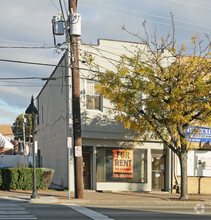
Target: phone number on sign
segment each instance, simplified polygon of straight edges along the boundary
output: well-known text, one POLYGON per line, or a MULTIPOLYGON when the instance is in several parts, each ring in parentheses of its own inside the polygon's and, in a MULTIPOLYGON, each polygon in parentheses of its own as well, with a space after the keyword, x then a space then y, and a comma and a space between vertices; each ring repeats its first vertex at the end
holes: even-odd
POLYGON ((116 178, 133 178, 133 174, 113 174, 113 177, 116 178))

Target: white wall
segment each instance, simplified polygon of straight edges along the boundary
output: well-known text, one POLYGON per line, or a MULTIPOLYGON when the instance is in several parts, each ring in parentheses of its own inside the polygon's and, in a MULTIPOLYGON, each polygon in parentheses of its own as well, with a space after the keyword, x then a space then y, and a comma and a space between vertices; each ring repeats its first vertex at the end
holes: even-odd
POLYGON ((27 168, 29 164, 29 162, 33 161, 31 156, 15 155, 0 155, 0 164, 6 165, 14 167, 23 168, 27 168))
MULTIPOLYGON (((188 176, 207 176, 211 177, 211 151, 203 150, 192 150, 188 152, 188 157, 187 166, 188 176)), ((177 173, 179 177, 181 174, 179 160, 177 157, 177 173)))
MULTIPOLYGON (((81 104, 82 126, 82 136, 85 138, 96 138, 96 136, 100 139, 110 139, 133 140, 135 137, 131 133, 129 134, 128 130, 123 128, 123 125, 120 123, 116 123, 114 119, 116 115, 113 110, 112 105, 108 99, 103 99, 103 111, 86 110, 86 78, 91 79, 94 75, 89 71, 81 70, 81 75, 82 79, 80 80, 81 90, 81 104)), ((125 54, 129 56, 133 55, 130 51, 138 50, 136 48, 141 48, 142 50, 146 50, 146 46, 142 44, 127 42, 108 40, 102 40, 102 39, 98 41, 99 45, 94 45, 82 44, 79 46, 79 50, 82 55, 85 52, 92 55, 95 59, 94 62, 100 65, 100 68, 103 72, 106 69, 115 70, 121 55, 125 54)), ((80 63, 80 67, 85 69, 89 69, 86 64, 80 63)), ((81 59, 83 60, 83 56, 81 59)))
MULTIPOLYGON (((37 140, 38 148, 41 154, 43 167, 51 168, 55 171, 52 182, 62 186, 67 186, 67 148, 66 141, 67 133, 66 129, 67 125, 66 98, 67 86, 66 70, 65 67, 56 68, 52 75, 53 78, 56 78, 56 80, 49 80, 41 92, 37 99, 37 104, 39 112, 39 123, 37 127, 37 140)), ((61 66, 65 66, 65 58, 60 64, 61 66)))

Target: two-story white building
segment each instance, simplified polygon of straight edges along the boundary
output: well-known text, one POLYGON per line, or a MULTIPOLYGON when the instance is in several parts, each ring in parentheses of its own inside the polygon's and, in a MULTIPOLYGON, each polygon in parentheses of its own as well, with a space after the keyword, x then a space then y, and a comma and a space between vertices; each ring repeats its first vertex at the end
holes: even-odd
MULTIPOLYGON (((85 189, 101 190, 150 191, 156 189, 169 191, 171 187, 171 154, 169 150, 164 147, 163 143, 158 140, 137 141, 135 133, 129 130, 124 129, 123 125, 115 121, 115 113, 109 100, 105 99, 96 92, 95 85, 97 82, 92 80, 93 74, 83 61, 83 56, 80 56, 80 90, 82 134, 82 152, 84 167, 84 185, 85 189)), ((68 175, 70 178, 71 191, 74 191, 74 173, 73 152, 71 147, 69 156, 68 155, 68 136, 71 137, 72 133, 71 87, 70 78, 67 74, 68 57, 65 53, 59 63, 50 77, 56 80, 48 80, 40 92, 37 97, 37 105, 39 112, 39 121, 37 129, 38 153, 41 156, 42 166, 54 169, 53 183, 65 187, 68 185, 68 175), (68 174, 68 160, 70 155, 70 170, 68 174)), ((95 57, 95 62, 98 63, 101 70, 110 69, 114 69, 123 53, 129 55, 131 51, 140 48, 147 51, 146 45, 130 42, 99 39, 98 45, 80 44, 79 51, 80 55, 86 53, 95 57)))

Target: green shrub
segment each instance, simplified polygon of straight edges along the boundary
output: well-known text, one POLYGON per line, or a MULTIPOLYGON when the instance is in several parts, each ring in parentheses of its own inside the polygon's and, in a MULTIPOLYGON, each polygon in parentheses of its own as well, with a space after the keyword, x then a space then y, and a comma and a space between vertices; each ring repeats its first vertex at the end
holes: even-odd
POLYGON ((1 172, 2 170, 0 168, 0 187, 2 184, 2 176, 1 172))
POLYGON ((3 168, 1 172, 2 178, 2 180, 1 189, 5 190, 9 190, 9 185, 10 187, 12 177, 11 172, 12 171, 8 168, 3 168))
POLYGON ((54 173, 54 170, 49 168, 39 168, 44 172, 46 172, 51 174, 54 173))
POLYGON ((2 169, 0 169, 0 187, 2 184, 2 169))
POLYGON ((11 189, 15 190, 19 188, 18 186, 19 180, 19 169, 9 168, 8 168, 10 175, 10 182, 9 189, 11 189))
POLYGON ((33 170, 34 169, 28 168, 30 169, 21 169, 17 170, 19 171, 19 179, 17 184, 17 188, 20 189, 24 190, 28 190, 32 189, 33 185, 33 178, 32 180, 33 172, 32 174, 33 170))
MULTIPOLYGON (((33 188, 33 169, 31 168, 2 168, 4 169, 0 169, 0 189, 5 190, 32 190, 33 188)), ((48 183, 46 183, 45 179, 46 173, 52 174, 54 171, 51 169, 36 168, 36 185, 37 189, 45 189, 48 187, 48 183)))

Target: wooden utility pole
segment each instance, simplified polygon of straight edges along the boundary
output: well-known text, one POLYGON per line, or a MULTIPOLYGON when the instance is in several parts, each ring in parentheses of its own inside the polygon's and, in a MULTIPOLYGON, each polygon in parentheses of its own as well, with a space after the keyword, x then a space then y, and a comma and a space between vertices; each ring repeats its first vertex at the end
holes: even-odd
MULTIPOLYGON (((75 198, 83 198, 83 177, 82 156, 82 147, 81 128, 81 124, 80 103, 80 89, 79 66, 78 44, 78 37, 72 36, 70 36, 70 41, 72 52, 71 60, 72 68, 72 103, 73 125, 73 139, 74 147, 73 151, 74 153, 75 185, 75 198)), ((77 0, 69 0, 69 9, 70 13, 76 13, 77 11, 77 0)))

